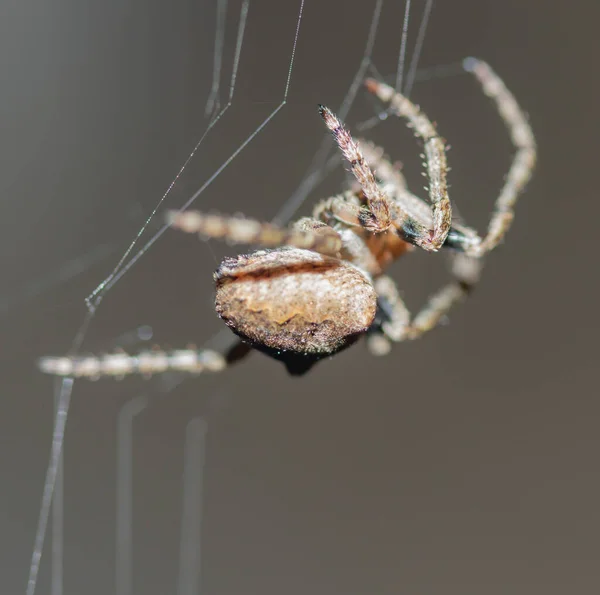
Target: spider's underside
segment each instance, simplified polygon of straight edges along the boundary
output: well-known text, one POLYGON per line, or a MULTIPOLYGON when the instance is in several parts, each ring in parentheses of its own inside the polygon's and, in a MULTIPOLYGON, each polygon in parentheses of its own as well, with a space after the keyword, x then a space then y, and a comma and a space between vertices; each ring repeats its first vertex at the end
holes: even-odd
POLYGON ((473 74, 493 101, 508 128, 516 153, 483 238, 474 230, 453 220, 447 188, 445 143, 430 120, 419 108, 388 85, 369 79, 365 87, 389 107, 390 112, 404 119, 422 144, 429 187, 429 203, 409 192, 400 170, 389 162, 382 150, 367 142, 357 143, 329 109, 320 105, 319 111, 357 180, 354 188, 316 203, 312 218, 302 218, 287 229, 240 217, 215 216, 193 211, 169 213, 171 225, 186 232, 267 248, 224 260, 215 273, 217 313, 241 340, 226 353, 209 350, 147 351, 134 356, 122 353, 93 356, 45 357, 40 360, 41 370, 55 375, 96 378, 103 376, 120 377, 128 373, 155 374, 170 370, 185 372, 221 371, 254 348, 282 361, 292 374, 304 374, 317 360, 333 355, 366 335, 369 350, 378 356, 389 352, 392 343, 416 338, 436 326, 455 303, 462 301, 478 280, 484 256, 500 243, 512 223, 515 201, 531 176, 536 157, 536 144, 528 122, 510 91, 486 63, 472 58, 464 60, 464 68, 473 74), (433 253, 444 247, 450 252, 452 280, 438 291, 412 319, 393 281, 383 273, 389 264, 416 247, 433 253))

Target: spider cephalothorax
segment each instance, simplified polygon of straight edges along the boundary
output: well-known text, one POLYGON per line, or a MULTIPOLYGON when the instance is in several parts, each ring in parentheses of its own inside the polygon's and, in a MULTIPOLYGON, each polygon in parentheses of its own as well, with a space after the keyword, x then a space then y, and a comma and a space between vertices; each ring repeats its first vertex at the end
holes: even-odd
POLYGON ((122 353, 102 356, 42 358, 41 369, 57 375, 97 377, 105 375, 118 376, 134 372, 150 374, 171 370, 187 372, 220 371, 241 357, 252 347, 283 361, 292 374, 303 373, 317 361, 340 351, 365 335, 371 352, 378 355, 388 353, 391 343, 416 338, 436 326, 454 304, 464 299, 478 279, 483 256, 500 244, 513 219, 514 202, 531 176, 536 157, 535 141, 526 118, 511 93, 486 63, 469 57, 464 63, 465 69, 473 73, 487 95, 493 99, 510 132, 516 153, 483 238, 474 229, 453 221, 446 181, 447 168, 445 143, 430 120, 418 107, 388 85, 367 79, 366 88, 388 106, 391 113, 405 119, 423 145, 430 201, 425 201, 410 192, 400 171, 385 157, 382 150, 367 142, 357 143, 329 109, 319 105, 320 114, 349 165, 357 183, 355 188, 318 202, 310 218, 302 218, 287 229, 241 217, 210 215, 193 211, 169 213, 170 225, 189 233, 267 248, 224 260, 215 274, 217 313, 244 344, 224 353, 208 350, 151 351, 132 356, 122 353), (413 318, 400 298, 395 283, 383 272, 392 261, 417 247, 433 253, 446 248, 451 254, 453 279, 438 291, 413 318))

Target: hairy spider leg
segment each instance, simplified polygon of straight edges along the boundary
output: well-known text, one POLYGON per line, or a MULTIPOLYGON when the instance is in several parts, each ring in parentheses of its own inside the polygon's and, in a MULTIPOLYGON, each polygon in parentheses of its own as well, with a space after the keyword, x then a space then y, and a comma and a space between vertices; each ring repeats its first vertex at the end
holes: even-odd
POLYGON ((392 227, 392 216, 390 212, 389 200, 376 181, 373 172, 365 160, 356 141, 328 107, 320 105, 319 112, 345 158, 351 165, 352 172, 359 184, 367 201, 368 209, 362 210, 358 218, 361 224, 369 231, 375 233, 385 232, 392 227))
POLYGON ((429 196, 432 208, 433 229, 409 229, 403 221, 398 222, 400 226, 399 230, 406 235, 406 239, 428 251, 436 251, 443 246, 450 229, 452 217, 451 203, 449 198, 446 179, 448 168, 447 164, 445 142, 439 135, 434 125, 424 113, 415 104, 388 85, 372 79, 366 79, 365 84, 367 89, 385 103, 389 103, 395 114, 405 119, 409 127, 413 129, 416 136, 423 140, 427 174, 429 182, 429 196))
POLYGON ((196 233, 203 237, 226 240, 232 243, 239 243, 267 247, 290 246, 314 251, 325 255, 338 257, 342 246, 342 241, 338 233, 329 227, 316 222, 312 229, 305 225, 303 219, 287 229, 269 223, 265 223, 243 217, 208 214, 197 211, 169 211, 166 216, 172 227, 188 233, 196 233))
POLYGON ((383 319, 372 330, 367 337, 368 349, 375 355, 385 355, 391 350, 391 342, 399 342, 416 339, 437 326, 454 306, 464 300, 471 292, 478 280, 483 263, 482 259, 469 256, 463 253, 453 253, 452 258, 452 264, 451 271, 454 278, 431 296, 412 319, 408 310, 401 298, 394 282, 388 276, 382 276, 375 280, 374 285, 376 289, 380 306, 384 305, 383 319))
POLYGON ((136 354, 129 354, 123 351, 98 355, 65 356, 61 357, 46 356, 39 359, 38 364, 41 371, 52 375, 96 380, 100 378, 109 377, 120 379, 128 375, 141 375, 146 377, 167 372, 177 372, 195 374, 221 372, 229 366, 245 357, 252 349, 240 341, 236 341, 234 345, 223 353, 209 349, 198 349, 191 347, 187 349, 167 350, 158 349, 146 350, 136 354))
MULTIPOLYGON (((531 177, 535 165, 537 151, 534 136, 526 116, 513 95, 500 78, 486 62, 473 58, 466 58, 463 63, 464 70, 472 73, 482 86, 484 93, 496 103, 497 110, 508 128, 512 142, 517 149, 503 187, 495 202, 485 238, 474 237, 472 233, 463 239, 458 233, 451 238, 453 248, 459 249, 474 257, 479 257, 492 250, 500 243, 510 227, 514 218, 514 208, 516 201, 531 177)), ((440 152, 442 148, 436 139, 440 140, 433 126, 419 108, 390 86, 370 78, 365 83, 368 90, 393 108, 393 113, 408 120, 416 135, 425 141, 425 154, 430 182, 429 192, 433 210, 435 235, 436 206, 435 185, 431 184, 432 174, 442 183, 436 187, 442 188, 447 198, 445 175, 447 170, 444 155, 440 152)))
POLYGON ((535 139, 527 117, 512 94, 501 79, 486 62, 473 58, 466 58, 463 63, 464 69, 474 75, 481 85, 484 93, 495 102, 498 111, 509 131, 512 143, 517 149, 505 180, 504 186, 495 202, 494 210, 489 223, 486 236, 482 239, 480 247, 470 252, 474 255, 480 256, 494 249, 501 241, 509 229, 514 218, 514 207, 516 202, 532 175, 536 163, 537 151, 535 139))

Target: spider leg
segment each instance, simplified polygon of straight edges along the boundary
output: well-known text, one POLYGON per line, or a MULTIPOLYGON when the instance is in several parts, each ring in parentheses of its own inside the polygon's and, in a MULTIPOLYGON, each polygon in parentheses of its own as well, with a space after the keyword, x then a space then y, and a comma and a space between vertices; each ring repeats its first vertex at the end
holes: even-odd
MULTIPOLYGON (((365 157, 373 166, 392 201, 392 214, 398 211, 402 214, 395 217, 395 226, 400 229, 404 226, 422 235, 432 228, 433 223, 431 206, 421 198, 411 192, 408 188, 404 177, 384 154, 382 149, 370 143, 361 144, 365 157)), ((469 252, 477 249, 481 243, 481 239, 475 230, 458 221, 456 216, 452 222, 449 232, 444 243, 444 247, 449 247, 461 252, 469 252)), ((409 242, 411 238, 404 238, 409 242)))
POLYGON ((370 232, 378 233, 383 232, 391 228, 393 224, 388 198, 378 185, 373 172, 366 161, 357 143, 329 108, 319 105, 319 112, 325 123, 332 133, 333 137, 344 156, 351 165, 351 169, 364 194, 368 208, 362 210, 359 223, 370 232))
POLYGON ((401 165, 396 163, 392 163, 385 153, 384 149, 376 145, 371 141, 359 138, 358 142, 362 150, 363 155, 375 172, 376 177, 383 183, 387 194, 393 197, 402 191, 407 189, 407 182, 401 170, 401 165))
POLYGON ((367 336, 367 345, 372 354, 380 356, 389 353, 392 341, 397 342, 404 340, 410 321, 410 314, 399 294, 396 284, 390 277, 383 275, 374 280, 374 285, 378 298, 378 314, 375 325, 370 330, 367 336))
POLYGON ((346 227, 362 227, 361 220, 364 215, 365 207, 360 204, 359 194, 354 191, 350 190, 341 194, 333 196, 320 200, 313 209, 313 217, 327 225, 332 226, 338 223, 342 224, 346 227))
POLYGON ((404 176, 390 161, 385 155, 383 150, 370 142, 361 142, 365 158, 371 163, 384 187, 391 198, 393 206, 400 211, 400 217, 396 216, 395 227, 408 223, 414 227, 420 226, 424 233, 428 233, 433 225, 432 210, 430 205, 425 201, 411 192, 408 188, 404 176))
POLYGON ((489 223, 487 234, 482 240, 480 245, 470 252, 476 255, 483 255, 496 247, 510 228, 514 215, 514 206, 518 197, 531 177, 535 165, 537 152, 535 139, 526 116, 518 104, 515 98, 495 72, 484 62, 474 58, 467 58, 463 63, 464 69, 474 75, 481 85, 485 94, 495 102, 498 112, 508 128, 512 142, 516 150, 511 166, 506 177, 504 185, 494 205, 494 211, 489 223))
POLYGON ((451 205, 447 188, 446 176, 448 169, 445 151, 445 144, 433 124, 421 110, 407 98, 397 92, 390 86, 372 79, 366 79, 365 84, 367 89, 374 94, 382 101, 389 104, 395 114, 407 120, 408 125, 414 130, 416 136, 422 139, 424 143, 424 152, 429 183, 429 193, 432 209, 432 229, 413 228, 412 221, 403 222, 400 218, 395 223, 404 234, 406 239, 428 251, 437 251, 443 244, 449 232, 452 218, 451 205))
MULTIPOLYGON (((357 233, 357 228, 363 229, 361 219, 364 215, 365 207, 361 206, 360 191, 349 190, 341 194, 324 199, 318 202, 313 210, 313 219, 309 219, 313 225, 317 223, 335 231, 341 239, 342 245, 340 257, 360 267, 374 277, 381 274, 382 268, 376 257, 366 244, 365 239, 361 233, 357 233)), ((300 225, 303 220, 301 218, 296 225, 300 225)))
POLYGON ((452 256, 452 272, 454 279, 435 293, 414 317, 407 331, 405 339, 415 339, 437 326, 440 322, 455 305, 461 302, 470 294, 478 280, 483 263, 481 259, 471 257, 464 254, 459 253, 452 256))
POLYGON ((225 240, 234 243, 240 243, 268 247, 288 246, 315 251, 321 254, 337 257, 342 246, 342 240, 337 232, 325 225, 307 226, 302 219, 294 227, 284 228, 275 225, 241 217, 205 214, 197 211, 168 211, 167 216, 170 225, 187 233, 197 233, 206 238, 213 238, 225 240))
POLYGON ((370 351, 375 355, 385 355, 389 350, 391 342, 398 342, 410 339, 415 339, 437 326, 454 305, 464 300, 469 294, 478 280, 483 260, 459 253, 453 255, 452 272, 454 279, 435 293, 415 316, 410 321, 410 314, 400 298, 395 283, 388 277, 379 277, 374 284, 380 300, 380 305, 386 304, 387 319, 382 322, 379 328, 367 338, 370 351))
MULTIPOLYGON (((381 181, 384 193, 388 199, 388 203, 391 217, 395 220, 399 217, 408 218, 408 214, 404 213, 404 207, 411 205, 398 204, 398 196, 410 195, 415 203, 415 208, 426 222, 431 223, 431 209, 425 202, 410 193, 406 186, 406 180, 398 167, 393 164, 385 157, 383 149, 366 140, 360 139, 359 143, 364 157, 372 166, 375 171, 377 179, 381 181)), ((352 189, 320 201, 313 210, 313 217, 331 225, 338 222, 350 227, 363 227, 361 222, 368 213, 368 208, 363 205, 361 199, 364 195, 364 191, 358 183, 352 189)))
POLYGON ((101 355, 56 357, 48 356, 40 358, 38 364, 41 371, 52 375, 96 380, 105 377, 119 378, 134 374, 148 377, 157 374, 168 372, 190 373, 195 375, 207 372, 221 372, 231 365, 242 359, 250 352, 251 347, 237 340, 234 345, 222 353, 211 349, 199 349, 192 348, 176 350, 147 350, 134 355, 120 352, 101 355))

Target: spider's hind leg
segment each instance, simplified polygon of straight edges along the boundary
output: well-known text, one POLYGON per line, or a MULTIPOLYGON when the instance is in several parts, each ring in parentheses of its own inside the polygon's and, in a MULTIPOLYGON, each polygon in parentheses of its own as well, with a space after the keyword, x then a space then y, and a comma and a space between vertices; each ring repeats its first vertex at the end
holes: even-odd
POLYGON ((462 253, 451 254, 452 262, 451 272, 454 278, 430 297, 423 307, 414 317, 406 333, 406 338, 415 339, 437 326, 454 306, 463 301, 472 291, 478 281, 483 263, 481 259, 468 256, 462 253))
MULTIPOLYGON (((437 251, 443 244, 450 229, 452 217, 451 205, 448 193, 446 177, 448 169, 446 158, 446 149, 444 140, 440 137, 434 125, 425 114, 413 103, 390 86, 372 79, 366 79, 365 84, 367 90, 374 94, 383 102, 390 105, 394 113, 398 116, 405 119, 409 127, 413 129, 416 136, 423 140, 429 186, 429 195, 432 211, 432 229, 417 228, 416 233, 409 229, 408 236, 413 236, 409 241, 428 251, 437 251)), ((402 219, 398 219, 396 224, 402 232, 403 223, 402 219)), ((408 221, 409 227, 413 227, 413 221, 408 221)))
POLYGON ((389 277, 381 276, 374 282, 378 297, 378 316, 367 337, 368 348, 375 355, 385 355, 390 351, 391 343, 417 338, 437 326, 454 306, 464 300, 471 292, 478 280, 483 263, 482 259, 470 257, 460 252, 452 255, 452 272, 454 279, 435 293, 412 319, 409 312, 399 296, 396 285, 389 277))
POLYGON ((399 342, 404 340, 410 321, 410 314, 399 294, 396 284, 389 276, 381 275, 374 282, 374 286, 377 293, 378 308, 375 320, 367 335, 367 345, 372 354, 380 356, 389 353, 391 346, 391 342, 399 342))
POLYGON ((241 360, 251 351, 251 347, 237 340, 233 345, 221 352, 215 350, 190 348, 175 350, 164 350, 156 349, 143 351, 137 354, 129 354, 122 351, 100 355, 65 356, 61 357, 47 356, 40 358, 38 365, 41 371, 52 375, 95 380, 108 377, 119 378, 129 375, 141 375, 145 377, 170 372, 188 373, 195 375, 207 372, 222 372, 231 365, 241 360))

